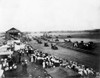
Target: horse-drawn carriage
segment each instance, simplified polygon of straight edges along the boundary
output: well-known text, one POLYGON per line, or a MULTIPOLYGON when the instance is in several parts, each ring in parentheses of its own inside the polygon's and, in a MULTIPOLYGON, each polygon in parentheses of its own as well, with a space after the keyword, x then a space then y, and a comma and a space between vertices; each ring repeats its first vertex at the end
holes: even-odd
POLYGON ((44 42, 44 46, 47 47, 49 46, 47 42, 44 42))
POLYGON ((52 44, 51 42, 51 49, 56 50, 58 50, 58 46, 57 48, 56 44, 52 44))
POLYGON ((42 44, 42 41, 38 39, 37 38, 37 42, 40 44, 42 44))

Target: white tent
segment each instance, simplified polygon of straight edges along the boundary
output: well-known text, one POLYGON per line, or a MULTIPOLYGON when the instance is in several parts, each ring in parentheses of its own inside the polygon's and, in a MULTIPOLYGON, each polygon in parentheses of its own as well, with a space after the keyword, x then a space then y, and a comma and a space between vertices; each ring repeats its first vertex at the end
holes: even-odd
POLYGON ((7 51, 7 48, 11 46, 5 45, 4 45, 0 47, 0 52, 2 52, 7 51))
POLYGON ((15 48, 14 50, 16 51, 21 49, 25 49, 25 44, 21 44, 19 45, 15 44, 14 47, 15 45, 14 49, 15 48))
POLYGON ((7 48, 11 47, 7 45, 4 45, 0 47, 0 55, 8 55, 14 53, 12 51, 8 51, 7 48))
POLYGON ((0 52, 0 55, 10 55, 14 52, 10 51, 6 51, 4 52, 0 52))
POLYGON ((7 41, 8 46, 9 45, 14 44, 14 42, 18 43, 22 43, 21 42, 20 40, 11 40, 7 41))

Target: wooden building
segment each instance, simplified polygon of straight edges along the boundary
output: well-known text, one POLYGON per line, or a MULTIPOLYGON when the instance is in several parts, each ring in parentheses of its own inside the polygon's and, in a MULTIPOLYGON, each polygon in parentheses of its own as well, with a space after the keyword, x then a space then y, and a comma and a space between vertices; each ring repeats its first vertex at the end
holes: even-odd
POLYGON ((9 29, 8 31, 6 31, 5 35, 5 39, 8 40, 13 40, 11 39, 17 40, 21 38, 23 34, 22 32, 14 28, 9 29))

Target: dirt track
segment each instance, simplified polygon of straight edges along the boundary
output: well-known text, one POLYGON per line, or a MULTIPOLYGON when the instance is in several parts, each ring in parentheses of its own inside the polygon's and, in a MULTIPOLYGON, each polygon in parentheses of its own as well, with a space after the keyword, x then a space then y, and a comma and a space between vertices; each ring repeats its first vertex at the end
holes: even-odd
POLYGON ((99 59, 100 61, 99 57, 87 54, 79 52, 73 50, 67 49, 60 47, 58 47, 58 50, 52 50, 50 44, 49 47, 44 47, 44 45, 42 44, 38 44, 37 42, 33 41, 32 40, 29 44, 34 48, 38 49, 44 52, 49 53, 53 55, 55 55, 59 57, 74 61, 79 62, 77 63, 84 64, 86 66, 91 67, 97 71, 100 71, 99 65, 100 65, 99 59))

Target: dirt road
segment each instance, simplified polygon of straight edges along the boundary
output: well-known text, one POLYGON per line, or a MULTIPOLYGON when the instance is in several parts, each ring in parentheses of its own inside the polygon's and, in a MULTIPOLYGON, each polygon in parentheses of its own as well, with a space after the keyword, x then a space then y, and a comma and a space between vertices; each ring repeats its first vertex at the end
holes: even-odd
POLYGON ((100 67, 99 69, 100 65, 99 67, 100 63, 100 58, 96 56, 83 53, 68 49, 63 48, 58 46, 58 50, 52 50, 49 42, 49 47, 44 47, 44 44, 39 44, 35 41, 34 40, 28 43, 32 46, 32 47, 40 50, 46 53, 51 53, 49 54, 55 55, 59 57, 74 61, 79 62, 77 63, 84 64, 86 66, 91 67, 97 71, 100 71, 100 67))

